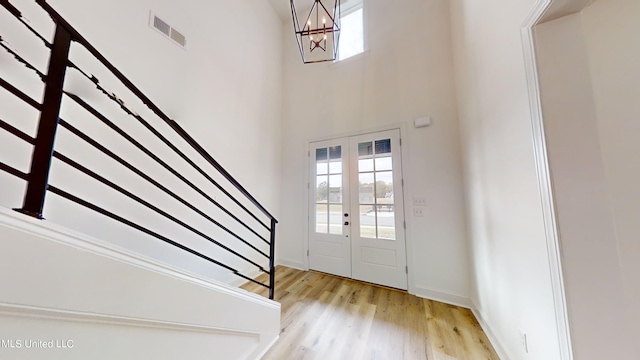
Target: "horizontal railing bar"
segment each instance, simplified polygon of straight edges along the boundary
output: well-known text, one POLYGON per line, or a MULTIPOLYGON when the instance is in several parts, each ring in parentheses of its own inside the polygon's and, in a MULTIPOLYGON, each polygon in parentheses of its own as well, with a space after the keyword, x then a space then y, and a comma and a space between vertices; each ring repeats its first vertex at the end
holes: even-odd
MULTIPOLYGON (((222 175, 230 182, 235 181, 233 177, 198 143, 175 121, 171 120, 174 127, 181 136, 222 175)), ((247 190, 238 183, 237 182, 236 187, 245 197, 268 217, 277 221, 274 216, 269 213, 247 190)))
POLYGON ((31 144, 35 144, 35 139, 27 134, 16 128, 10 124, 9 124, 1 119, 0 120, 0 128, 1 128, 21 139, 31 144))
MULTIPOLYGON (((54 150, 53 156, 70 166, 78 170, 103 184, 108 186, 135 201, 161 215, 177 224, 194 233, 247 262, 257 267, 263 272, 268 273, 262 266, 226 246, 200 231, 191 226, 136 195, 109 180, 60 153, 54 150)), ((269 256, 264 254, 265 257, 269 258, 269 256)))
MULTIPOLYGON (((65 93, 74 101, 114 131, 123 137, 128 141, 182 181, 225 213, 266 243, 270 243, 266 239, 225 208, 218 202, 182 175, 137 141, 90 105, 76 95, 69 93, 65 93)), ((229 232, 225 227, 211 219, 217 225, 229 232)))
MULTIPOLYGON (((83 46, 151 110, 229 182, 247 201, 240 202, 237 193, 232 194, 224 188, 163 134, 140 115, 126 106, 118 96, 103 89, 94 75, 88 76, 66 57, 67 66, 77 69, 97 86, 106 95, 115 102, 128 114, 134 117, 153 134, 269 232, 271 237, 271 243, 180 174, 117 126, 104 117, 107 122, 113 125, 112 129, 145 152, 149 156, 186 183, 270 246, 271 255, 268 255, 213 219, 208 215, 143 173, 132 165, 63 120, 59 119, 69 131, 82 134, 81 138, 176 199, 208 220, 270 260, 269 271, 259 264, 176 217, 66 156, 54 150, 49 153, 49 160, 53 157, 153 211, 236 256, 271 276, 271 283, 267 285, 245 275, 232 267, 177 242, 152 230, 100 207, 52 185, 45 183, 42 190, 48 190, 53 193, 192 254, 230 271, 237 276, 270 289, 270 298, 273 298, 273 256, 276 219, 192 137, 176 122, 171 119, 100 53, 44 0, 35 0, 49 14, 60 30, 68 34, 71 39, 83 46), (255 210, 248 210, 249 202, 271 220, 271 227, 256 216, 255 210)), ((53 45, 34 28, 16 7, 7 0, 0 0, 0 4, 6 9, 48 48, 52 49, 53 45)), ((31 63, 21 56, 19 50, 0 36, 0 45, 20 63, 37 74, 46 85, 52 74, 46 75, 31 63)), ((7 90, 19 99, 40 111, 49 108, 46 102, 42 105, 17 88, 0 78, 0 86, 7 90)), ((36 139, 10 124, 0 119, 0 128, 33 145, 40 140, 40 136, 36 139)), ((39 170, 32 170, 30 175, 1 162, 0 169, 24 180, 33 182, 33 176, 37 175, 39 170)))
MULTIPOLYGON (((269 288, 269 285, 262 283, 254 279, 250 279, 248 280, 256 284, 260 285, 264 287, 269 288)), ((248 277, 243 277, 246 279, 248 279, 248 277)))
POLYGON ((4 40, 1 35, 0 38, 0 47, 4 48, 8 53, 12 55, 15 59, 29 69, 32 70, 40 77, 41 81, 45 82, 46 80, 46 75, 22 57, 16 52, 14 51, 6 45, 4 40))
POLYGON ((42 110, 42 105, 32 98, 23 92, 6 81, 0 77, 0 86, 2 87, 29 105, 33 107, 38 110, 42 110))
MULTIPOLYGON (((143 93, 121 72, 112 64, 74 28, 44 0, 35 0, 39 5, 45 9, 58 25, 63 26, 71 33, 74 40, 81 44, 98 60, 148 107, 159 117, 169 125, 177 133, 182 136, 184 133, 179 131, 179 128, 175 127, 176 123, 172 120, 154 103, 143 93)), ((261 205, 240 185, 238 181, 225 171, 220 173, 256 206, 270 218, 275 218, 265 210, 265 208, 261 205)), ((213 163, 209 163, 217 168, 216 164, 222 168, 217 162, 213 163)), ((191 145, 192 143, 185 139, 191 145)), ((206 160, 209 161, 208 157, 206 160)))
POLYGON ((52 44, 48 41, 32 27, 26 22, 23 20, 25 19, 20 11, 12 5, 10 4, 8 0, 0 0, 0 4, 4 7, 19 21, 24 25, 35 35, 41 40, 42 40, 47 47, 50 48, 52 47, 52 44))
POLYGON ((89 137, 85 134, 62 119, 60 119, 60 125, 74 134, 95 148, 119 163, 175 199, 184 205, 188 207, 203 217, 243 242, 247 245, 255 249, 255 247, 244 240, 220 223, 208 215, 177 195, 173 192, 132 165, 105 147, 89 137))
POLYGON ((48 188, 49 191, 78 204, 88 208, 112 219, 122 223, 142 232, 190 253, 224 268, 231 271, 236 275, 245 279, 259 284, 268 287, 267 285, 260 283, 249 277, 242 274, 237 270, 229 266, 203 254, 191 249, 155 232, 102 208, 69 193, 50 184, 48 188))
MULTIPOLYGON (((232 195, 181 151, 142 117, 127 107, 124 102, 115 95, 106 91, 99 83, 98 79, 94 77, 90 77, 83 71, 76 66, 72 64, 71 65, 76 69, 82 73, 85 77, 91 81, 108 97, 119 105, 123 111, 132 116, 137 120, 148 130, 153 134, 178 155, 193 168, 197 171, 223 193, 266 229, 269 230, 269 227, 259 219, 248 209, 243 205, 232 195)), ((76 95, 69 93, 66 94, 87 110, 93 113, 89 108, 99 114, 98 112, 76 95)))
POLYGON ((20 18, 22 16, 20 11, 14 6, 11 4, 10 4, 8 0, 0 0, 0 5, 2 5, 4 7, 11 13, 16 17, 20 18))
POLYGON ((138 115, 133 115, 138 121, 182 158, 197 171, 237 205, 253 218, 266 229, 269 230, 268 226, 263 222, 254 214, 225 189, 208 174, 167 139, 148 123, 148 122, 138 115))
POLYGON ((8 165, 4 163, 0 162, 0 170, 4 171, 10 174, 20 178, 24 180, 28 180, 29 176, 29 175, 8 165))

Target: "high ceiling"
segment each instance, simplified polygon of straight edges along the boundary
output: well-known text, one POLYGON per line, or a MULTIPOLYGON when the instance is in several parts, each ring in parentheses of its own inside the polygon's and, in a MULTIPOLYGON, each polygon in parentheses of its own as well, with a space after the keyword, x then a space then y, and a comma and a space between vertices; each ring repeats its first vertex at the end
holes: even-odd
MULTIPOLYGON (((276 12, 282 20, 291 20, 291 13, 290 0, 269 0, 269 1, 276 12)), ((313 4, 313 0, 294 0, 296 8, 299 14, 303 14, 310 9, 311 5, 313 4)), ((361 2, 363 0, 341 0, 341 5, 344 12, 345 7, 355 3, 361 2)), ((326 2, 322 2, 327 4, 332 2, 334 0, 329 0, 326 2)))
POLYGON ((269 0, 269 1, 276 12, 280 17, 283 20, 291 19, 291 14, 290 1, 288 0, 269 0))

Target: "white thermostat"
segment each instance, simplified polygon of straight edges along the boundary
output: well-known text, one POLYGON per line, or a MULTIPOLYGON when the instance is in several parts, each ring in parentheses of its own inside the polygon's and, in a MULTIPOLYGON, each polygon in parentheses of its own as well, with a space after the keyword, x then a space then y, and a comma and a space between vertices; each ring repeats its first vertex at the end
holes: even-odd
POLYGON ((415 118, 414 121, 414 127, 417 128, 426 127, 431 125, 431 118, 430 116, 426 116, 426 117, 415 118))

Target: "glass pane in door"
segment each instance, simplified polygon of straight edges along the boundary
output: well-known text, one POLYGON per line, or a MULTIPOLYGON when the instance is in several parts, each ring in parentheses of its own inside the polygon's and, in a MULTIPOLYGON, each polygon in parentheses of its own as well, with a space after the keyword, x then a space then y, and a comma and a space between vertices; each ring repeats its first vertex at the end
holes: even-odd
POLYGON ((315 213, 316 231, 318 233, 328 233, 328 205, 324 204, 317 204, 315 213))
POLYGON ((358 146, 358 154, 360 158, 365 157, 368 155, 372 155, 373 153, 373 146, 372 142, 365 142, 363 143, 359 143, 358 146))
POLYGON ((373 173, 358 173, 359 179, 359 198, 360 204, 375 204, 374 200, 375 188, 375 182, 373 173))
POLYGON ((330 203, 335 203, 342 204, 342 174, 338 174, 336 175, 330 175, 329 178, 328 195, 328 199, 330 203))
POLYGON ((388 171, 392 170, 392 159, 389 155, 389 157, 377 157, 375 160, 375 170, 378 171, 383 171, 387 170, 388 171))
POLYGON ((316 202, 319 203, 326 203, 328 199, 328 197, 329 177, 325 175, 321 175, 316 177, 316 202))
POLYGON ((323 148, 319 149, 316 149, 316 174, 319 175, 323 175, 328 173, 328 159, 327 148, 323 148))
POLYGON ((315 183, 316 199, 315 217, 316 225, 316 232, 326 234, 343 234, 342 213, 343 191, 343 172, 342 149, 341 145, 332 147, 316 149, 316 179, 315 183))
POLYGON ((375 141, 375 153, 376 155, 385 154, 391 154, 391 140, 389 139, 385 139, 383 140, 379 140, 375 141))
POLYGON ((374 205, 360 205, 359 208, 360 232, 360 236, 364 238, 376 238, 376 213, 374 205))
POLYGON ((378 205, 376 209, 377 227, 377 237, 383 239, 394 240, 396 239, 395 232, 395 212, 394 206, 390 205, 378 205))
POLYGON ((376 181, 375 183, 376 199, 376 203, 384 205, 394 203, 393 198, 393 174, 389 171, 383 172, 376 172, 375 177, 376 181))
POLYGON ((372 159, 359 159, 358 164, 358 168, 360 172, 363 172, 374 171, 374 160, 372 159))
POLYGON ((329 233, 334 234, 343 235, 343 227, 342 216, 343 218, 342 210, 343 208, 341 204, 339 205, 329 205, 329 233))
POLYGON ((384 139, 371 142, 358 143, 358 166, 360 214, 360 236, 367 238, 376 238, 390 240, 396 240, 395 227, 395 211, 393 173, 393 169, 391 153, 391 139, 384 139))

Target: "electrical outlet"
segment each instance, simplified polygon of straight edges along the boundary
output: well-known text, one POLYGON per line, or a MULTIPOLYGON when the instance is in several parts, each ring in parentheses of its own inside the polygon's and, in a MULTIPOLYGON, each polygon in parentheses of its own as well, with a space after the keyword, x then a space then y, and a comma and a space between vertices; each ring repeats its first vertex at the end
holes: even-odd
POLYGON ((417 217, 423 217, 424 215, 423 208, 415 207, 414 210, 414 216, 417 217))
POLYGON ((422 197, 415 197, 414 196, 413 201, 414 206, 425 206, 426 204, 426 198, 422 197))
POLYGON ((526 354, 527 353, 529 352, 528 346, 527 335, 523 330, 519 330, 520 332, 520 336, 521 344, 526 354))

